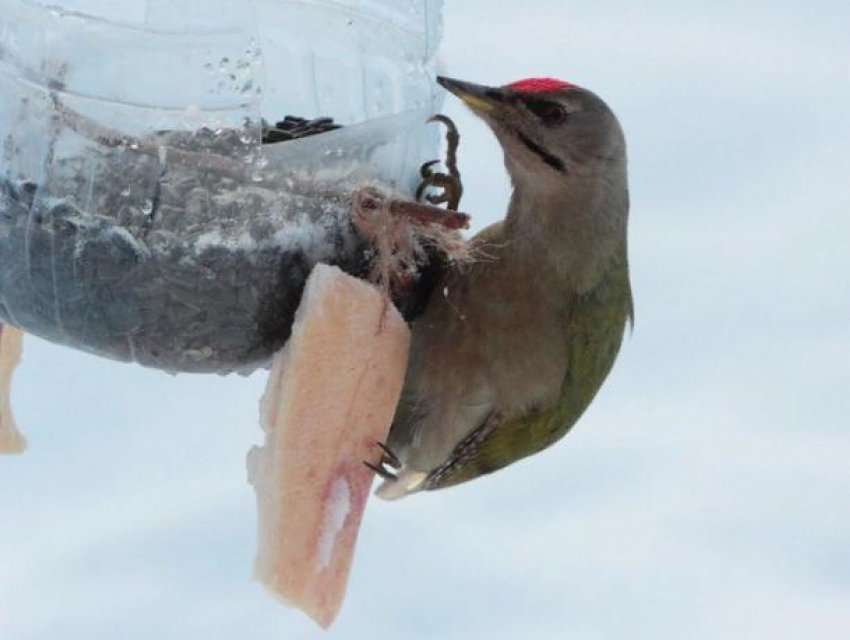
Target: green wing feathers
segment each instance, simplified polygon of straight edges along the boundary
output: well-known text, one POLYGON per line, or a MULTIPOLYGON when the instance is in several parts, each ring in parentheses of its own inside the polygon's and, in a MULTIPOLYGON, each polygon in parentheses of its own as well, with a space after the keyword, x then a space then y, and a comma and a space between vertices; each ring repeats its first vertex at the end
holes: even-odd
POLYGON ((465 464, 461 465, 440 484, 444 487, 451 486, 500 469, 516 461, 545 449, 564 436, 583 414, 599 390, 611 370, 620 348, 627 323, 633 323, 633 306, 627 263, 624 255, 622 261, 614 265, 596 289, 575 299, 565 329, 568 334, 568 368, 559 399, 555 405, 538 409, 503 423, 485 440, 465 464))

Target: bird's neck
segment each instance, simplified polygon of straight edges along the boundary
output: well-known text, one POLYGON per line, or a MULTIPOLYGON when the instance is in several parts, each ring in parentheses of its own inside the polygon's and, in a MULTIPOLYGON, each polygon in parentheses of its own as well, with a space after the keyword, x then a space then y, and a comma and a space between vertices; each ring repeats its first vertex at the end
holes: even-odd
POLYGON ((614 258, 624 255, 626 243, 626 225, 628 209, 628 196, 624 179, 610 181, 594 176, 572 176, 561 185, 547 189, 532 188, 520 182, 515 182, 511 203, 504 225, 506 238, 510 244, 509 252, 518 262, 532 262, 543 277, 549 276, 572 290, 585 291, 595 287, 614 258))

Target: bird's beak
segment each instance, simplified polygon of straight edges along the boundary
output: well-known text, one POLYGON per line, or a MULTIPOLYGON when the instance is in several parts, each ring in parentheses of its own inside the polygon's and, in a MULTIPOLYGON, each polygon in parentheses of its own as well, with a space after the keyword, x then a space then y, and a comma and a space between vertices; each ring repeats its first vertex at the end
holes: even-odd
POLYGON ((443 87, 458 97, 475 112, 481 115, 491 114, 499 110, 505 97, 501 89, 471 83, 440 76, 436 81, 443 87))

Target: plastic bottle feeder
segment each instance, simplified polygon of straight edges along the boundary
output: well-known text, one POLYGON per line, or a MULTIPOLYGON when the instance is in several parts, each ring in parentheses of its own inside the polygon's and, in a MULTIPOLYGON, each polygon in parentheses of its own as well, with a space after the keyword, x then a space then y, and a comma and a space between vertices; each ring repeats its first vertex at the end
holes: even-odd
POLYGON ((437 131, 424 123, 443 99, 434 82, 434 57, 439 38, 440 0, 64 0, 59 8, 29 0, 0 0, 0 320, 46 339, 103 356, 172 371, 215 372, 248 371, 265 364, 287 338, 305 280, 316 262, 332 263, 355 275, 364 270, 363 243, 350 221, 351 193, 364 184, 375 183, 412 198, 422 163, 437 157, 437 131))

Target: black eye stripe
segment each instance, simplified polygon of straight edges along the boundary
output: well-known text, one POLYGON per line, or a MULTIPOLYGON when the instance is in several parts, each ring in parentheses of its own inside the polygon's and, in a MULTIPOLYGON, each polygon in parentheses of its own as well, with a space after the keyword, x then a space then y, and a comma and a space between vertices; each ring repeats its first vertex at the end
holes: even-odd
POLYGON ((559 158, 550 153, 532 140, 522 132, 518 132, 519 139, 523 142, 523 144, 536 154, 547 164, 551 167, 560 172, 565 173, 566 169, 564 162, 559 158))

